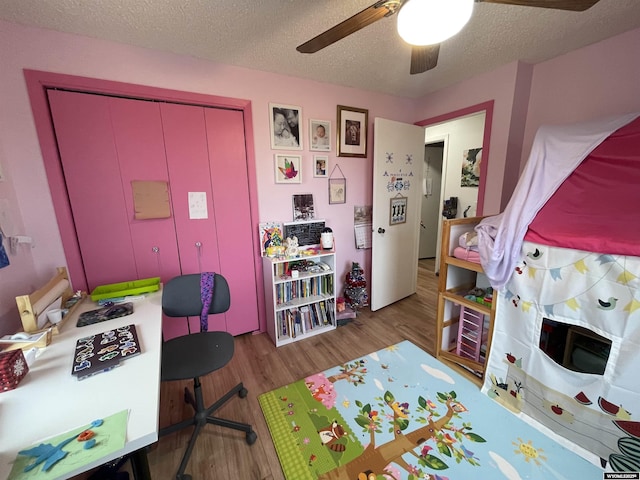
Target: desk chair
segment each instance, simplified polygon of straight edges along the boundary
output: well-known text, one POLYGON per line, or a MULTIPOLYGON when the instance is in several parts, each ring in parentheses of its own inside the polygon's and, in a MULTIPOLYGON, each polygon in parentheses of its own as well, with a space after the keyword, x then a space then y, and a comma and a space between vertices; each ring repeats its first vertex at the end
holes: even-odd
MULTIPOLYGON (((209 407, 204 406, 200 377, 224 367, 232 359, 234 351, 234 337, 227 332, 215 331, 194 333, 171 339, 163 343, 161 365, 161 381, 168 381, 193 379, 193 393, 185 388, 184 400, 192 406, 195 412, 194 417, 161 429, 158 435, 162 436, 190 426, 195 426, 187 447, 176 475, 176 480, 189 480, 192 476, 183 474, 201 429, 208 423, 222 426, 246 432, 246 442, 250 445, 256 441, 257 436, 250 425, 216 417, 212 414, 237 393, 242 399, 247 396, 247 389, 240 383, 209 407)), ((190 274, 173 278, 163 286, 162 303, 163 313, 169 317, 184 317, 191 316, 200 317, 203 303, 201 299, 200 274, 190 274)), ((213 294, 208 314, 223 313, 230 308, 230 295, 227 280, 222 276, 215 273, 213 294)))

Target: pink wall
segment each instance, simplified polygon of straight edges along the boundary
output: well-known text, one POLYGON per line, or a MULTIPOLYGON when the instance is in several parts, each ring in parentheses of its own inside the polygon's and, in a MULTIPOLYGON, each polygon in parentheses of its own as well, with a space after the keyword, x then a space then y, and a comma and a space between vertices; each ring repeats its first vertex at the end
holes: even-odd
POLYGON ((640 43, 640 29, 636 29, 612 38, 553 59, 535 66, 533 74, 523 147, 522 168, 526 161, 536 132, 541 124, 560 124, 584 121, 621 113, 640 111, 640 53, 638 47, 640 43))
POLYGON ((337 158, 335 150, 329 154, 329 172, 338 162, 347 180, 347 204, 328 205, 327 180, 313 177, 311 168, 313 152, 309 152, 306 128, 309 118, 331 120, 335 126, 337 104, 369 109, 370 124, 376 116, 410 123, 415 120, 414 101, 360 90, 217 64, 196 59, 77 36, 26 27, 0 21, 0 41, 3 63, 0 73, 0 106, 0 144, 4 149, 3 171, 10 179, 15 196, 0 190, 0 195, 9 197, 11 213, 25 226, 21 233, 35 237, 35 248, 11 258, 12 265, 0 271, 0 334, 14 330, 19 326, 14 296, 29 292, 49 279, 57 266, 66 264, 58 227, 55 217, 23 73, 25 68, 247 100, 251 103, 260 220, 292 220, 292 193, 314 193, 317 218, 324 218, 334 230, 338 252, 339 292, 351 261, 358 261, 370 272, 370 251, 355 250, 353 236, 353 206, 371 204, 371 173, 372 137, 370 128, 368 158, 337 158), (301 185, 278 185, 274 184, 273 155, 270 145, 268 102, 291 104, 302 107, 302 117, 305 130, 301 185))

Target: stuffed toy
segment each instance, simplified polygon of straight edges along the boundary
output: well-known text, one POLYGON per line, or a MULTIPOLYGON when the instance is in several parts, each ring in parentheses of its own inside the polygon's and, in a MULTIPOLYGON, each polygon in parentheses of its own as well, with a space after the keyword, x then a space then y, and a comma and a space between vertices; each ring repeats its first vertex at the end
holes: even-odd
POLYGON ((285 254, 288 257, 297 257, 299 254, 298 240, 296 236, 291 237, 293 238, 288 237, 285 241, 285 247, 286 245, 285 254))

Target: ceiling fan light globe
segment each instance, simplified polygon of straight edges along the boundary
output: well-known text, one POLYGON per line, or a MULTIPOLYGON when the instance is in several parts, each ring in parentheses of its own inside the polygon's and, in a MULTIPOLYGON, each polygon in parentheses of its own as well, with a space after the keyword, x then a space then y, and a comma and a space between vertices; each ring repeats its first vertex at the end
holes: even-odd
POLYGON ((469 20, 473 10, 474 0, 408 0, 403 5, 397 15, 397 26, 400 37, 409 44, 419 46, 438 44, 458 33, 466 24, 469 20))

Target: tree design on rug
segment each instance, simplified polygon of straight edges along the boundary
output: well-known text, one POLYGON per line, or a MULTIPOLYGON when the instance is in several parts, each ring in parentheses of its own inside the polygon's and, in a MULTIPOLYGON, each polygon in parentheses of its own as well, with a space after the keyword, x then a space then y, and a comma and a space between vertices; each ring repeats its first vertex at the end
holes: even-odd
POLYGON ((365 384, 365 377, 367 370, 365 366, 366 362, 363 358, 346 364, 340 365, 338 374, 327 377, 324 372, 319 373, 305 378, 305 383, 311 394, 315 399, 323 404, 328 409, 335 407, 336 393, 333 384, 342 379, 355 386, 365 384))
POLYGON ((383 475, 396 480, 390 464, 394 463, 409 473, 408 480, 437 478, 427 470, 441 471, 450 468, 441 457, 449 457, 458 463, 465 461, 474 466, 481 465, 473 453, 462 444, 466 440, 473 442, 485 442, 484 438, 472 432, 471 424, 463 421, 460 427, 454 425, 452 420, 461 418, 459 414, 468 411, 460 402, 456 401, 456 393, 452 391, 447 393, 438 392, 436 397, 438 402, 446 406, 446 412, 441 417, 437 404, 420 396, 413 421, 425 425, 410 432, 405 432, 410 424, 410 412, 408 403, 399 403, 391 392, 387 391, 383 397, 376 397, 380 411, 373 410, 371 405, 356 401, 360 414, 354 419, 370 437, 370 442, 361 455, 345 464, 319 476, 317 480, 375 480, 383 475), (375 440, 376 433, 381 433, 385 419, 389 419, 389 432, 393 432, 394 439, 377 446, 375 440), (401 457, 407 452, 416 457, 417 465, 411 465, 401 457), (417 452, 419 446, 431 441, 433 446, 425 445, 417 452), (441 455, 436 456, 432 451, 441 455))

